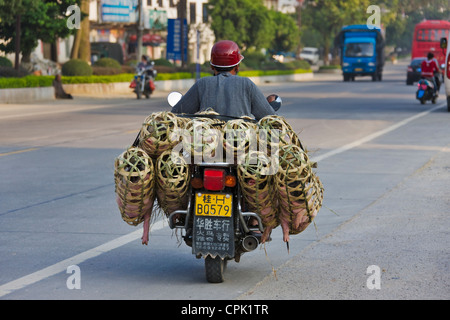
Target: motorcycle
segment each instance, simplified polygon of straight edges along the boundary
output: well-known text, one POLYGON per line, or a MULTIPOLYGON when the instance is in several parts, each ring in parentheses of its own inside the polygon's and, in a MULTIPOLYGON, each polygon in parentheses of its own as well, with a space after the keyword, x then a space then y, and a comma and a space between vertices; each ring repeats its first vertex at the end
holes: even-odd
POLYGON ((130 86, 136 94, 138 99, 142 99, 141 98, 143 94, 148 99, 155 89, 154 80, 158 72, 154 68, 154 62, 151 62, 151 64, 146 66, 138 65, 137 69, 137 73, 131 83, 130 86))
POLYGON ((427 79, 420 79, 418 83, 418 88, 416 92, 416 99, 420 101, 421 104, 425 104, 426 101, 431 100, 432 103, 435 104, 437 99, 437 93, 434 92, 434 86, 433 82, 427 79))
MULTIPOLYGON (((205 262, 206 280, 211 283, 220 283, 224 281, 224 274, 228 260, 234 260, 239 263, 242 254, 255 250, 259 245, 264 229, 262 221, 257 213, 244 211, 242 205, 242 195, 237 178, 237 164, 233 163, 220 162, 216 163, 204 163, 192 164, 192 176, 188 204, 186 210, 177 210, 169 215, 169 228, 174 229, 184 229, 184 234, 183 238, 186 245, 192 247, 192 253, 199 259, 203 257, 205 262)), ((169 104, 173 107, 181 97, 181 93, 170 93, 168 99, 169 104)), ((237 118, 233 117, 201 114, 201 117, 209 117, 218 118, 225 121, 237 118)), ((277 111, 281 104, 281 100, 278 96, 272 104, 277 111)), ((196 115, 184 115, 194 119, 196 115)))

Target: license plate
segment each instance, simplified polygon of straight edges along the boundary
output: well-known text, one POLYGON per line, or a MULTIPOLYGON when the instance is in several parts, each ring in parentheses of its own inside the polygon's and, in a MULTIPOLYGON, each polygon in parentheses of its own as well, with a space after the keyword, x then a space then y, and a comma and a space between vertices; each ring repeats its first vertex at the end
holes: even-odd
POLYGON ((196 193, 195 210, 195 215, 199 216, 218 217, 230 217, 232 212, 232 196, 228 194, 206 194, 196 193))
POLYGON ((363 69, 361 68, 355 68, 355 72, 363 71, 363 69))

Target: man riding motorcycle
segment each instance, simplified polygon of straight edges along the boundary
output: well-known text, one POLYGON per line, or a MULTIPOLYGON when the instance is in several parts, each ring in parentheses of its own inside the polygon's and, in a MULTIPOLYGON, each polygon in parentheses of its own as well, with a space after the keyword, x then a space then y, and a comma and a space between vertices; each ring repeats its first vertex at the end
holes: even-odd
MULTIPOLYGON (((257 121, 268 115, 274 115, 276 110, 280 107, 281 100, 278 96, 273 94, 265 98, 263 94, 260 90, 250 79, 238 76, 239 66, 244 57, 240 52, 238 45, 234 42, 229 40, 222 40, 215 43, 211 51, 210 65, 214 73, 214 77, 205 77, 196 82, 172 109, 171 112, 176 113, 184 113, 191 114, 211 108, 221 115, 236 117, 249 116, 253 115, 257 121)), ((249 222, 249 226, 256 227, 258 222, 252 218, 249 222)))
POLYGON ((215 43, 211 51, 211 57, 210 64, 215 76, 202 78, 193 85, 190 89, 172 109, 172 113, 186 113, 191 114, 211 108, 219 114, 234 117, 250 116, 252 115, 258 120, 265 116, 275 114, 276 102, 267 102, 275 99, 273 94, 266 99, 258 88, 250 79, 238 76, 240 62, 245 58, 240 53, 239 46, 234 42, 229 40, 223 40, 215 43))
POLYGON ((430 52, 427 56, 427 59, 422 62, 421 67, 421 77, 426 79, 432 82, 434 87, 433 89, 434 95, 438 95, 438 85, 437 81, 439 81, 435 74, 439 74, 440 72, 436 59, 434 59, 434 54, 430 52))

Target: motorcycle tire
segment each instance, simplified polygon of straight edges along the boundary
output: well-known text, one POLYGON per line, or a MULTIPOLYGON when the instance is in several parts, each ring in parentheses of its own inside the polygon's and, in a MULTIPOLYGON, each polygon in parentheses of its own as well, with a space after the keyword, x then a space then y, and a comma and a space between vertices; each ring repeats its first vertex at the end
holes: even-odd
POLYGON ((210 257, 212 256, 207 256, 205 259, 205 268, 206 278, 208 282, 213 283, 222 283, 224 280, 224 273, 226 268, 227 260, 223 259, 221 259, 218 255, 214 258, 210 257))
POLYGON ((141 99, 141 94, 142 94, 140 90, 141 84, 140 80, 139 79, 136 83, 136 91, 137 99, 141 99))

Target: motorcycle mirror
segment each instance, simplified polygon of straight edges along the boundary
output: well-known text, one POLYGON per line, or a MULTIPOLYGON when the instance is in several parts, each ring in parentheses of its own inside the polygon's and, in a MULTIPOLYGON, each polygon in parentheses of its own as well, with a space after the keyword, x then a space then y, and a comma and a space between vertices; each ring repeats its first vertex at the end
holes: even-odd
POLYGON ((270 95, 267 100, 268 100, 270 105, 271 105, 274 110, 274 111, 278 111, 280 108, 282 104, 282 99, 277 95, 270 95))
POLYGON ((181 99, 182 98, 182 94, 179 92, 174 91, 174 92, 169 93, 167 100, 170 106, 172 107, 176 105, 181 99))

